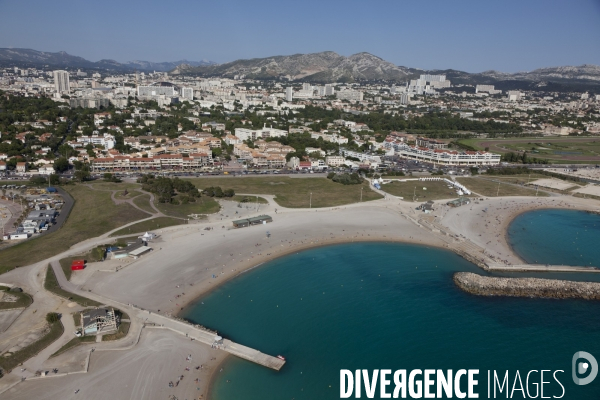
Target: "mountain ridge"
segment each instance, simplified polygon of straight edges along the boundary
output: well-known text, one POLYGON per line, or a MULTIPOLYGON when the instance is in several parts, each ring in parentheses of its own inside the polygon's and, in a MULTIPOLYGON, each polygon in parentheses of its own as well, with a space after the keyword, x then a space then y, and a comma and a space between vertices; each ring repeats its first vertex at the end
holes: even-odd
POLYGON ((331 51, 323 52, 236 60, 228 63, 194 67, 182 64, 170 72, 174 74, 187 74, 208 77, 232 77, 236 75, 245 75, 250 78, 260 79, 279 78, 287 78, 293 81, 309 81, 317 83, 348 82, 364 80, 381 80, 403 82, 418 78, 420 74, 446 74, 448 79, 457 84, 492 84, 505 81, 542 82, 549 80, 566 83, 572 82, 600 84, 600 66, 589 64, 573 66, 545 67, 526 72, 508 73, 494 70, 472 73, 450 69, 439 69, 427 70, 395 65, 379 57, 366 52, 359 53, 346 57, 331 51))
POLYGON ((420 74, 445 74, 453 84, 498 84, 505 90, 523 88, 550 87, 567 88, 574 85, 581 89, 587 85, 600 86, 600 66, 589 64, 574 66, 542 67, 531 71, 508 73, 494 70, 472 73, 451 69, 437 69, 429 70, 399 66, 367 52, 361 52, 346 57, 331 51, 304 54, 280 55, 260 58, 242 59, 220 64, 205 60, 197 61, 182 60, 171 62, 152 62, 140 60, 129 61, 124 63, 109 59, 104 59, 94 62, 63 52, 45 52, 29 49, 0 48, 0 65, 31 66, 49 65, 58 68, 82 68, 113 72, 153 71, 168 72, 175 75, 192 75, 206 77, 232 77, 242 75, 256 79, 286 79, 292 81, 307 81, 318 83, 351 82, 380 80, 399 83, 418 78, 420 74))
POLYGON ((90 61, 78 56, 71 55, 64 51, 54 52, 44 52, 31 49, 15 48, 0 48, 0 63, 6 64, 13 63, 14 65, 29 66, 51 65, 62 68, 81 68, 114 71, 154 71, 167 72, 172 70, 182 64, 186 64, 194 66, 209 65, 215 64, 211 61, 204 60, 198 61, 194 61, 182 60, 170 62, 155 62, 136 60, 130 61, 123 63, 110 59, 103 59, 96 62, 90 61))

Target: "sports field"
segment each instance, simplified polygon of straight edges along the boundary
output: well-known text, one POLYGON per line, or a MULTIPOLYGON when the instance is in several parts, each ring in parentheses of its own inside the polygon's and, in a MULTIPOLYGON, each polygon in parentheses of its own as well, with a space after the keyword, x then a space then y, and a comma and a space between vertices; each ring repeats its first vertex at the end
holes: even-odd
POLYGON ((591 163, 600 163, 600 137, 537 137, 531 138, 481 139, 465 139, 459 140, 459 143, 464 144, 479 150, 484 150, 487 148, 494 153, 502 154, 510 152, 520 152, 527 151, 531 157, 546 159, 552 163, 582 163, 586 164, 591 163))

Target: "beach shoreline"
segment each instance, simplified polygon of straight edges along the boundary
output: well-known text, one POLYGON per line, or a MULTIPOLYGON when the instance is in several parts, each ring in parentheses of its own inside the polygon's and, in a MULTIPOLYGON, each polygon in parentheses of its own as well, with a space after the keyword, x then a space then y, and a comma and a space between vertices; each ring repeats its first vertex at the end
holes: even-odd
MULTIPOLYGON (((567 209, 596 212, 600 209, 595 201, 564 196, 551 198, 512 197, 472 199, 471 204, 455 208, 447 206, 445 201, 435 201, 433 213, 426 214, 415 209, 415 205, 390 198, 328 209, 287 209, 272 205, 261 205, 260 213, 269 214, 274 218, 270 224, 233 229, 230 221, 239 216, 236 206, 225 205, 219 214, 202 223, 174 226, 157 230, 158 238, 150 243, 154 251, 116 270, 107 267, 116 263, 90 263, 84 272, 73 278, 82 291, 89 291, 125 304, 134 304, 142 309, 168 316, 182 317, 203 298, 229 281, 279 258, 318 247, 367 242, 409 244, 451 251, 485 270, 482 254, 460 246, 469 242, 485 250, 485 256, 499 261, 506 260, 508 264, 522 264, 508 240, 508 225, 522 213, 544 209, 567 209)), ((197 393, 209 399, 216 377, 215 373, 231 357, 223 351, 217 361, 211 360, 215 354, 199 359, 208 369, 203 379, 207 385, 197 393)), ((29 283, 39 278, 32 268, 20 268, 5 274, 5 281, 28 289, 29 283)), ((179 387, 180 392, 188 390, 187 385, 193 383, 186 379, 179 387)), ((200 310, 197 323, 203 324, 200 310)), ((73 251, 92 244, 87 242, 73 251)), ((213 331, 217 327, 207 326, 213 331)))
MULTIPOLYGON (((334 246, 352 243, 372 243, 409 244, 426 247, 434 247, 448 251, 452 251, 442 246, 434 246, 426 245, 417 241, 395 240, 391 240, 385 237, 380 238, 374 237, 375 238, 356 240, 341 240, 333 242, 307 245, 290 249, 283 253, 252 266, 241 271, 237 274, 226 278, 217 285, 210 288, 186 304, 177 316, 187 321, 192 322, 183 315, 191 308, 195 306, 200 301, 211 293, 232 280, 244 274, 252 271, 268 263, 293 254, 322 247, 334 246)), ((232 355, 227 354, 218 364, 213 365, 213 369, 208 378, 209 382, 205 392, 205 398, 209 400, 216 400, 211 395, 217 376, 217 372, 229 361, 232 355)), ((464 258, 462 254, 454 253, 464 258)), ((465 258, 468 261, 472 261, 465 258)))
POLYGON ((433 247, 452 252, 466 259, 463 254, 453 251, 447 247, 440 245, 423 244, 422 242, 401 239, 393 240, 387 237, 379 237, 363 238, 355 240, 341 239, 324 243, 320 243, 299 245, 296 247, 287 249, 273 257, 267 256, 258 263, 241 269, 234 275, 227 276, 214 285, 199 292, 196 296, 185 303, 180 311, 175 316, 182 319, 188 320, 185 316, 186 312, 200 301, 211 293, 232 280, 258 268, 266 264, 292 254, 323 247, 333 246, 354 243, 369 243, 373 242, 380 243, 386 243, 409 244, 426 247, 433 247))
MULTIPOLYGON (((302 243, 296 244, 274 255, 263 257, 254 261, 253 265, 249 265, 241 269, 234 275, 230 275, 222 279, 215 285, 200 292, 193 298, 188 301, 183 308, 177 315, 182 318, 186 318, 183 315, 198 303, 203 298, 226 283, 244 274, 262 266, 267 263, 288 255, 320 247, 354 243, 363 243, 374 242, 410 244, 437 248, 453 252, 468 261, 476 265, 483 270, 486 270, 477 260, 471 259, 468 255, 455 250, 442 243, 425 243, 421 240, 399 237, 391 237, 387 235, 377 235, 369 234, 369 236, 353 237, 331 239, 327 238, 323 239, 316 239, 309 243, 302 243)), ((521 215, 530 212, 548 209, 574 209, 573 205, 552 204, 530 204, 525 207, 511 211, 509 216, 503 219, 499 228, 503 233, 503 238, 514 259, 519 263, 525 263, 515 251, 510 244, 508 228, 513 221, 521 215)), ((210 378, 210 388, 214 384, 216 377, 213 372, 210 378)), ((590 207, 584 208, 574 208, 581 211, 594 212, 590 207)), ((207 392, 210 399, 210 389, 207 392)), ((504 198, 510 200, 514 200, 510 198, 504 198)), ((415 225, 415 229, 423 229, 416 227, 415 225)))

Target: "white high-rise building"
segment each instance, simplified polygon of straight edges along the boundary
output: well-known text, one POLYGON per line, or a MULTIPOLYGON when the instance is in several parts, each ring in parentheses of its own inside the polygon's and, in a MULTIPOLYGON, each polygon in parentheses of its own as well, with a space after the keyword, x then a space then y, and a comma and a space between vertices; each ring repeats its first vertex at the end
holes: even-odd
POLYGON ((336 98, 342 100, 346 100, 354 102, 357 101, 362 101, 363 99, 363 92, 359 91, 351 90, 341 90, 343 91, 336 92, 336 98))
POLYGON ((335 87, 329 84, 326 84, 325 87, 325 95, 328 96, 335 95, 335 87))
POLYGON ((194 96, 194 92, 193 88, 183 87, 181 90, 181 96, 182 100, 193 100, 194 96))
POLYGON ((508 95, 507 99, 510 101, 517 101, 521 100, 522 94, 521 92, 517 91, 508 91, 508 95))
POLYGON ((138 97, 147 97, 158 96, 163 95, 172 97, 176 95, 175 90, 173 86, 138 86, 137 93, 138 97))
POLYGON ((310 83, 303 83, 303 89, 301 89, 307 91, 312 89, 312 87, 310 83))
POLYGON ((424 75, 420 75, 420 79, 424 81, 431 82, 443 82, 446 80, 446 76, 444 75, 438 75, 422 74, 424 75))
POLYGON ((285 95, 286 101, 290 102, 293 101, 293 87, 287 87, 286 90, 285 95))
POLYGON ((54 80, 55 90, 58 93, 69 93, 70 88, 69 83, 69 75, 67 71, 62 70, 53 71, 53 76, 54 80))
POLYGON ((403 105, 411 104, 410 103, 411 94, 405 93, 403 93, 399 95, 399 103, 403 105))

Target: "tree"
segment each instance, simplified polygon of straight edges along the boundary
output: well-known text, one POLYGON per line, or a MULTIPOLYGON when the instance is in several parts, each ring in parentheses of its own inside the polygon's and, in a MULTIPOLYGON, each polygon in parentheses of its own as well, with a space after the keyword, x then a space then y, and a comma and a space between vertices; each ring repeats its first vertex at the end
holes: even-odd
POLYGON ((60 316, 59 314, 54 312, 49 312, 51 313, 47 313, 46 317, 46 321, 51 324, 53 324, 59 321, 60 320, 60 316))
POLYGON ((90 179, 90 174, 89 170, 78 170, 80 171, 76 171, 74 175, 74 179, 77 181, 82 182, 90 179))
POLYGON ((54 161, 54 170, 60 173, 67 171, 69 168, 69 164, 68 160, 64 157, 60 157, 54 161))
POLYGON ((120 179, 111 173, 105 173, 103 176, 104 180, 108 182, 114 182, 118 183, 121 182, 121 179, 120 179))

